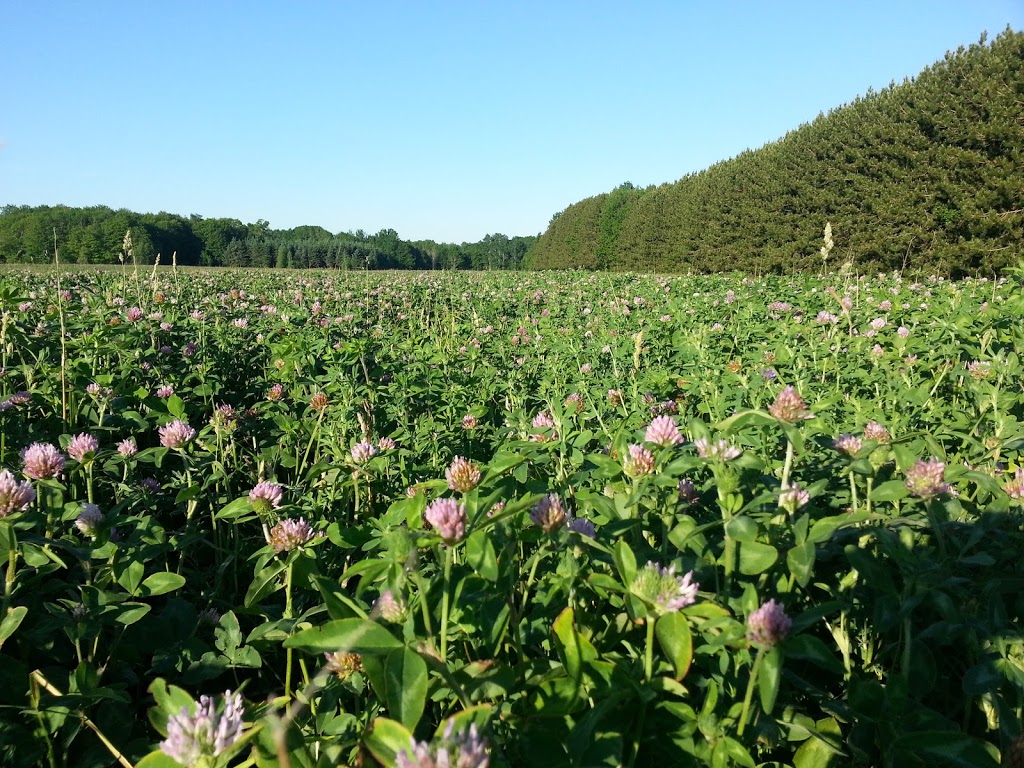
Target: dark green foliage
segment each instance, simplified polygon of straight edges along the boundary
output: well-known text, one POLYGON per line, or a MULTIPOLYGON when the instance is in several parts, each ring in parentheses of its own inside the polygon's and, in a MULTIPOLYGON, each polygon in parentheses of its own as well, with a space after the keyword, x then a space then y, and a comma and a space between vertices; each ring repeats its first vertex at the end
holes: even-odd
MULTIPOLYGON (((0 524, 0 767, 182 768, 160 748, 201 696, 243 698, 243 735, 224 752, 191 766, 410 766, 397 754, 475 726, 490 748, 490 766, 769 766, 802 768, 1019 765, 1024 688, 1024 524, 1023 268, 996 280, 853 276, 640 276, 632 274, 284 272, 192 269, 24 268, 4 266, 0 276, 0 524), (67 459, 41 462, 39 443, 67 459)), ((251 258, 246 241, 232 240, 229 249, 251 258)))
POLYGON ((572 205, 552 220, 546 233, 539 238, 528 259, 529 266, 539 269, 566 268, 578 268, 591 269, 597 267, 598 232, 603 204, 608 195, 599 195, 572 205))
POLYGON ((989 274, 1016 261, 1024 233, 1024 176, 1019 172, 1024 163, 1024 34, 1008 29, 989 44, 985 41, 950 54, 915 78, 855 100, 765 146, 669 184, 640 190, 628 185, 574 204, 554 218, 529 255, 528 264, 537 268, 595 268, 710 272, 715 271, 788 272, 819 269, 823 225, 831 221, 835 246, 826 268, 852 262, 860 272, 909 268, 954 274, 989 274))
POLYGON ((519 269, 536 236, 510 238, 502 234, 490 234, 478 243, 440 244, 431 241, 405 242, 394 229, 385 229, 372 236, 362 231, 334 234, 319 226, 301 226, 288 230, 274 230, 262 219, 251 225, 227 218, 207 219, 195 214, 187 218, 167 213, 143 214, 101 206, 74 208, 66 206, 5 206, 0 209, 0 263, 47 263, 52 261, 55 241, 65 262, 88 264, 118 264, 126 231, 132 230, 133 258, 142 264, 152 264, 158 253, 166 266, 175 258, 178 265, 296 268, 375 269, 519 269))

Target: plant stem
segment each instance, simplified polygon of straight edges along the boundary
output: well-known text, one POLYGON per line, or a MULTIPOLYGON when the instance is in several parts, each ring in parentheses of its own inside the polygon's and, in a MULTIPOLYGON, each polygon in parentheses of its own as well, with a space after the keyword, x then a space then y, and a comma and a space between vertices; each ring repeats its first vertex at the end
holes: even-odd
POLYGON ((750 705, 752 700, 753 691, 756 685, 760 666, 765 652, 764 649, 759 649, 752 668, 746 691, 742 708, 738 731, 738 735, 742 736, 745 729, 749 714, 750 705))
POLYGON ((639 754, 641 742, 643 734, 647 705, 645 701, 641 706, 639 714, 637 718, 633 741, 633 748, 627 766, 629 768, 635 766, 637 758, 639 754))
POLYGON ((939 550, 940 556, 944 558, 947 556, 947 549, 944 536, 941 528, 941 524, 935 508, 937 502, 930 498, 925 501, 925 506, 928 519, 939 550))
POLYGON ((645 681, 650 682, 652 678, 653 658, 653 648, 655 632, 655 622, 649 615, 645 621, 646 625, 645 671, 645 681))
MULTIPOLYGON (((290 559, 286 571, 285 591, 286 601, 284 612, 284 618, 288 619, 292 618, 292 592, 294 559, 290 559)), ((290 700, 292 696, 291 689, 291 681, 293 661, 293 650, 290 646, 286 651, 285 698, 290 700)))
POLYGON ((8 565, 5 580, 2 608, 0 611, 0 621, 7 617, 11 598, 13 591, 13 586, 16 574, 18 552, 16 546, 8 552, 8 565))
MULTIPOLYGON (((189 462, 183 451, 182 453, 182 460, 184 465, 186 477, 186 489, 191 487, 192 483, 192 476, 189 462)), ((195 499, 189 499, 186 504, 186 517, 187 521, 191 521, 192 516, 194 513, 197 506, 195 499)), ((213 524, 214 530, 217 528, 214 520, 213 524)))
POLYGON ((297 468, 296 477, 298 481, 301 481, 305 467, 314 443, 317 439, 321 423, 324 416, 325 410, 321 410, 318 414, 316 422, 310 436, 310 439, 305 450, 303 457, 297 468))
POLYGON ((357 518, 360 511, 360 500, 359 471, 355 470, 352 474, 354 500, 353 513, 357 518))
POLYGON ((784 491, 789 488, 789 480, 794 458, 795 450, 793 443, 787 437, 787 447, 784 467, 783 470, 781 487, 784 491))
POLYGON ((442 658, 447 664, 447 649, 449 610, 449 601, 450 583, 452 560, 452 548, 445 546, 445 555, 441 616, 440 653, 442 658))
POLYGON ((426 635, 433 636, 432 622, 430 617, 429 602, 427 598, 427 590, 424 586, 422 579, 418 574, 413 574, 412 579, 419 589, 420 603, 426 635))
MULTIPOLYGON (((102 732, 94 722, 87 716, 83 710, 72 710, 79 715, 82 723, 90 729, 118 762, 127 768, 133 768, 132 764, 102 732)), ((33 683, 41 686, 48 692, 57 697, 63 697, 62 693, 48 681, 40 670, 34 670, 30 676, 33 683)))
POLYGON ((525 608, 529 592, 535 580, 537 569, 544 552, 546 541, 545 541, 534 555, 532 558, 532 562, 526 586, 523 595, 523 607, 525 608))
POLYGON ((729 534, 727 529, 723 529, 724 541, 724 584, 725 592, 729 593, 731 586, 732 572, 735 560, 735 541, 729 534))

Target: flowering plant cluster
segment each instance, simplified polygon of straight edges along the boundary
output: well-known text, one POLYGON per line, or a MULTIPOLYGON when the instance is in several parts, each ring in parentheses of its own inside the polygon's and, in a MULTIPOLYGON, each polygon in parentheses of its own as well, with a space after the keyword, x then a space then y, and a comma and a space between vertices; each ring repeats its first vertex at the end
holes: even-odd
POLYGON ((130 764, 146 768, 289 764, 413 766, 937 764, 953 753, 963 764, 998 765, 1014 755, 1012 714, 1024 706, 1012 669, 1022 655, 1013 580, 1022 546, 1024 396, 1019 282, 995 278, 957 281, 888 275, 800 277, 393 273, 175 272, 37 272, 0 272, 0 562, 0 760, 5 766, 130 764), (955 657, 939 676, 932 662, 955 657))

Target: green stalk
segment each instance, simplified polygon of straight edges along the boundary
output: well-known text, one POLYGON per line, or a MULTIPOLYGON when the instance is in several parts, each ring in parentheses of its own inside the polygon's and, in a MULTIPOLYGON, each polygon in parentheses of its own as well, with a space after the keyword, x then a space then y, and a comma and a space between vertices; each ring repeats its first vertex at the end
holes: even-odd
POLYGON ((433 636, 433 630, 429 607, 428 591, 424 586, 423 581, 419 574, 414 575, 415 582, 418 586, 420 594, 420 600, 421 610, 423 617, 425 631, 428 636, 433 636))
POLYGON ((748 718, 750 706, 752 699, 753 691, 756 685, 760 666, 765 653, 765 649, 759 649, 752 668, 746 691, 742 708, 738 731, 738 735, 742 736, 744 732, 748 718))
POLYGON ((643 735, 647 704, 648 703, 644 702, 640 704, 640 711, 637 717, 633 740, 633 746, 627 766, 627 768, 634 768, 640 750, 641 742, 643 735))
POLYGON ((317 439, 320 428, 326 409, 318 412, 317 420, 311 433, 310 438, 301 461, 298 466, 296 474, 296 478, 300 481, 314 443, 317 439))
MULTIPOLYGON (((40 723, 46 735, 51 762, 56 765, 53 759, 53 749, 49 734, 43 725, 42 716, 38 709, 39 699, 37 685, 42 687, 53 696, 60 697, 64 695, 45 678, 40 670, 35 670, 30 676, 33 685, 34 699, 33 705, 39 718, 40 723)), ((126 768, 133 768, 131 763, 105 735, 95 723, 85 714, 84 710, 73 710, 79 717, 82 723, 91 730, 112 755, 116 761, 126 768)))
POLYGON ((925 502, 926 513, 938 547, 940 555, 944 559, 947 555, 947 549, 945 540, 935 508, 936 501, 930 497, 925 502))
MULTIPOLYGON (((293 605, 292 604, 292 594, 293 572, 294 558, 289 561, 286 571, 285 591, 286 599, 286 603, 283 616, 286 620, 292 618, 293 605)), ((285 697, 287 701, 292 698, 291 685, 291 681, 293 661, 293 650, 290 646, 286 651, 285 697)))
POLYGON ((0 612, 0 621, 7 617, 10 603, 13 592, 13 587, 16 575, 18 552, 16 546, 8 552, 8 562, 5 580, 2 608, 0 612))
POLYGON ((727 467, 722 461, 717 461, 712 465, 712 470, 717 486, 718 502, 722 516, 724 541, 724 587, 726 592, 730 591, 732 575, 736 559, 735 552, 735 542, 729 533, 728 525, 733 515, 742 509, 742 497, 737 493, 738 487, 738 479, 733 471, 727 467))
POLYGON ((442 658, 447 664, 447 647, 449 614, 450 584, 452 560, 453 553, 451 547, 445 546, 445 557, 443 583, 440 638, 440 653, 442 658))
POLYGON ((856 513, 858 510, 858 501, 856 485, 853 471, 852 468, 849 472, 849 480, 851 496, 851 500, 852 512, 856 513))
POLYGON ((534 583, 539 563, 546 551, 547 540, 542 540, 540 548, 535 552, 531 559, 531 565, 530 570, 525 588, 523 592, 522 601, 522 606, 524 614, 530 591, 534 583))
POLYGON ((645 621, 646 625, 645 671, 645 681, 650 682, 652 678, 653 660, 653 649, 655 633, 655 622, 649 615, 645 621))
MULTIPOLYGON (((726 529, 724 531, 724 560, 725 592, 728 593, 731 586, 731 576, 735 558, 735 542, 726 529)), ((725 522, 728 523, 728 517, 725 522)))
POLYGON ((792 442, 787 437, 787 447, 785 461, 782 478, 782 489, 785 490, 789 488, 789 480, 794 458, 795 449, 792 442))
POLYGON ((50 508, 49 504, 44 501, 46 494, 46 487, 40 484, 37 494, 36 502, 38 506, 39 511, 45 514, 46 521, 44 535, 45 538, 49 539, 53 538, 54 530, 53 530, 55 519, 54 513, 50 508))
POLYGON ((52 739, 42 713, 39 709, 39 704, 40 696, 36 681, 33 677, 32 679, 31 698, 32 710, 35 715, 38 722, 38 729, 37 733, 41 733, 46 742, 48 763, 51 768, 57 768, 58 765, 52 739))
MULTIPOLYGON (((182 449, 181 454, 186 476, 186 488, 191 487, 192 483, 192 477, 190 464, 183 450, 182 449)), ((186 519, 190 521, 197 506, 195 499, 191 499, 187 502, 186 511, 186 519)), ((214 530, 216 527, 215 522, 214 524, 214 530)))
POLYGON ((89 503, 93 503, 93 460, 90 460, 86 467, 86 475, 87 497, 89 503))

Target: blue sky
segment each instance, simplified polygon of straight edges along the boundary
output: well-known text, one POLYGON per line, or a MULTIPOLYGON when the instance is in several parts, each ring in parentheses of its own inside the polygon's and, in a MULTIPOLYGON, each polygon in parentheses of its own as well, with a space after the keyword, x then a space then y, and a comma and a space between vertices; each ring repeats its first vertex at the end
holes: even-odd
POLYGON ((566 205, 629 181, 641 186, 664 183, 780 137, 822 112, 917 73, 952 49, 1024 24, 1023 0, 844 2, 613 2, 593 1, 335 2, 110 2, 8 2, 0 16, 0 204, 104 204, 115 208, 267 221, 276 229, 312 223, 337 231, 396 229, 405 240, 476 241, 488 233, 537 234, 566 205))

